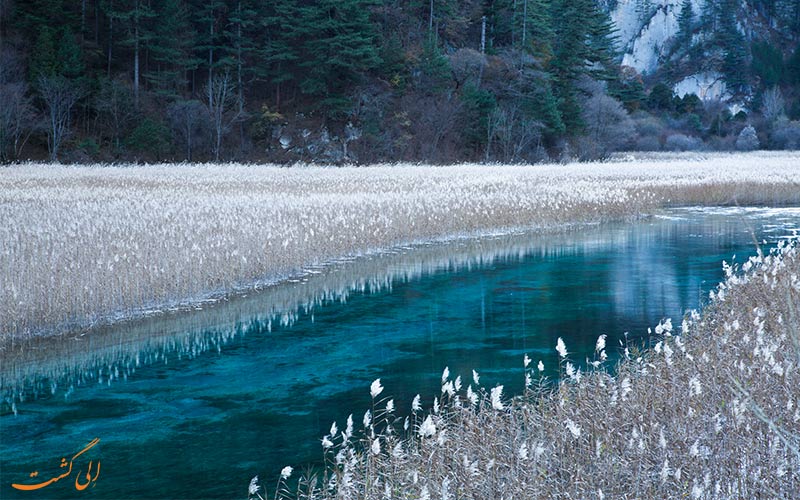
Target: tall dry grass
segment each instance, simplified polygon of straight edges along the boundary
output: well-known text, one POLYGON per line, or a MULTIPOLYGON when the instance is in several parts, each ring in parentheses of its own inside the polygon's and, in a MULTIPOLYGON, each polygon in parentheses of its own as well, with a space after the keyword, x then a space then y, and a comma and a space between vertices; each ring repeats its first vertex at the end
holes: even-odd
MULTIPOLYGON (((525 376, 528 388, 524 395, 510 400, 503 397, 501 387, 482 387, 478 374, 452 374, 446 369, 442 376, 442 391, 430 405, 421 406, 417 397, 399 418, 395 402, 385 397, 379 379, 370 388, 374 406, 362 418, 349 417, 340 429, 335 422, 321 443, 326 469, 291 486, 293 469, 285 468, 275 487, 274 498, 361 499, 511 499, 601 499, 605 498, 780 499, 797 498, 800 486, 800 250, 794 242, 745 262, 740 274, 735 267, 725 266, 728 275, 702 313, 690 312, 678 328, 666 320, 653 329, 653 348, 641 352, 625 347, 623 359, 612 371, 606 364, 605 336, 599 338, 595 355, 582 374, 560 338, 558 343, 561 377, 555 386, 539 376, 540 366, 526 356, 520 363, 520 376, 525 376)), ((250 499, 267 495, 255 477, 249 488, 250 499)))
POLYGON ((594 223, 641 216, 668 205, 699 204, 800 204, 800 153, 762 153, 594 164, 519 166, 464 165, 448 167, 389 165, 364 168, 280 168, 272 166, 221 165, 100 166, 77 167, 29 164, 3 168, 0 172, 0 342, 87 327, 166 308, 178 307, 300 274, 310 266, 408 243, 524 228, 546 228, 569 224, 594 223))

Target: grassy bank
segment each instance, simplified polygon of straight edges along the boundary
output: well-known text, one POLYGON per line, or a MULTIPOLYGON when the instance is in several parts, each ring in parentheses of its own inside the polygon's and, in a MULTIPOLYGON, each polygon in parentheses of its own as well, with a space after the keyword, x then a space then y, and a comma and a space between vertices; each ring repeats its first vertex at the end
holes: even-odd
MULTIPOLYGON (((524 396, 509 400, 502 396, 502 387, 481 387, 479 375, 442 373, 442 391, 434 403, 414 401, 399 413, 396 406, 410 403, 390 400, 377 380, 370 388, 374 405, 364 416, 335 424, 321 442, 327 465, 324 473, 292 483, 299 475, 287 467, 278 482, 278 498, 360 499, 501 498, 551 499, 660 498, 726 499, 731 498, 795 498, 800 490, 800 276, 800 252, 794 244, 783 246, 770 255, 753 257, 742 266, 744 273, 728 267, 728 277, 702 312, 689 314, 679 327, 667 321, 654 328, 654 348, 642 353, 627 349, 616 371, 605 365, 605 351, 622 347, 606 345, 602 336, 587 374, 576 370, 583 360, 572 359, 566 346, 559 342, 561 380, 556 388, 538 375, 537 360, 520 360, 520 376, 526 376, 529 388, 524 396), (409 419, 398 418, 396 413, 411 414, 409 419)), ((250 485, 250 499, 266 496, 256 477, 250 485)))
POLYGON ((800 153, 761 153, 597 164, 551 165, 524 167, 469 165, 442 167, 399 165, 362 168, 291 168, 233 165, 87 166, 21 165, 2 169, 0 185, 0 342, 98 325, 160 309, 181 306, 296 275, 309 266, 407 243, 522 228, 548 228, 570 223, 594 223, 640 216, 664 206, 706 204, 800 204, 800 153))

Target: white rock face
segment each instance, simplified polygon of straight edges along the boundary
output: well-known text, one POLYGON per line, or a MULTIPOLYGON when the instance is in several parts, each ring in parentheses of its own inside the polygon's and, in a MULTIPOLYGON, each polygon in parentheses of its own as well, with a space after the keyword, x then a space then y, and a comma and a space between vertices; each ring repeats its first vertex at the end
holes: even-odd
MULTIPOLYGON (((619 0, 615 9, 610 15, 617 28, 624 53, 622 64, 632 67, 642 74, 652 73, 657 69, 659 60, 668 53, 673 40, 679 29, 678 20, 681 10, 682 0, 653 0, 649 12, 653 13, 646 19, 642 19, 642 10, 643 0, 619 0)), ((703 0, 692 0, 693 14, 697 17, 702 7, 703 0)))
POLYGON ((703 101, 714 100, 718 99, 725 100, 731 96, 727 93, 726 85, 721 74, 717 72, 705 72, 686 77, 674 85, 674 92, 680 97, 694 93, 703 101))
POLYGON ((618 0, 616 7, 611 13, 611 18, 617 28, 621 43, 627 54, 629 46, 639 33, 642 27, 639 19, 639 15, 636 11, 636 0, 618 0))
POLYGON ((678 32, 678 24, 674 6, 669 4, 660 7, 649 21, 634 39, 629 50, 623 57, 623 64, 633 67, 643 74, 652 73, 657 69, 659 60, 662 56, 665 56, 671 44, 669 40, 678 32))
MULTIPOLYGON (((653 74, 668 55, 679 29, 678 21, 682 8, 683 0, 652 0, 650 10, 653 14, 646 19, 642 19, 642 11, 644 0, 619 0, 615 9, 610 14, 616 26, 623 51, 622 64, 633 68, 642 75, 653 74)), ((674 85, 673 89, 678 96, 694 93, 703 101, 719 99, 727 101, 731 97, 727 90, 721 74, 717 72, 706 72, 688 76, 674 85)), ((699 17, 705 0, 692 0, 692 10, 696 21, 699 17)), ((738 106, 733 112, 740 110, 742 106, 738 106)))

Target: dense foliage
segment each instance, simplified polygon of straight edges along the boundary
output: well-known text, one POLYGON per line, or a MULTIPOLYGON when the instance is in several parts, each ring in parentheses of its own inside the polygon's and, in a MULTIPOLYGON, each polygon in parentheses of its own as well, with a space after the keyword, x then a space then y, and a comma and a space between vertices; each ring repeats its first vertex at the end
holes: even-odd
MULTIPOLYGON (((707 107, 686 105, 620 63, 619 46, 606 6, 592 0, 211 0, 0 0, 0 160, 48 157, 67 161, 180 160, 245 160, 351 162, 391 160, 442 162, 474 160, 518 162, 554 157, 598 157, 620 148, 669 149, 672 134, 708 142, 713 135, 732 148, 744 125, 732 116, 709 117, 707 107), (641 130, 642 109, 662 117, 657 134, 641 130)), ((718 0, 698 14, 685 9, 674 45, 676 56, 659 78, 677 75, 717 48, 729 89, 755 97, 752 109, 781 104, 769 128, 756 126, 761 146, 783 147, 797 142, 800 128, 786 118, 773 138, 774 120, 800 114, 793 89, 800 83, 800 55, 785 43, 783 52, 768 40, 746 42, 726 1, 718 0), (777 90, 780 101, 764 104, 767 89, 777 90), (696 45, 697 33, 714 33, 696 45)), ((774 14, 792 37, 798 31, 800 4, 796 0, 774 0, 757 8, 774 14)))

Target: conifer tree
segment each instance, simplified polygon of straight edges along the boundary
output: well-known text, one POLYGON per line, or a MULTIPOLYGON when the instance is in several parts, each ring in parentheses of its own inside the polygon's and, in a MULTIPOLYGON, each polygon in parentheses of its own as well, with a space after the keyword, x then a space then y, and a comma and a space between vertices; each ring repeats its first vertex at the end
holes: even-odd
POLYGON ((59 72, 59 66, 55 44, 53 30, 47 26, 43 26, 39 31, 33 48, 29 66, 29 76, 32 81, 37 81, 40 77, 47 76, 53 76, 59 72))
POLYGON ((694 15, 692 7, 692 0, 684 0, 681 5, 681 9, 678 18, 678 26, 679 28, 677 38, 680 44, 687 45, 691 40, 693 28, 693 17, 694 15))
POLYGON ((299 26, 302 22, 296 0, 274 0, 264 5, 259 15, 259 25, 263 37, 258 45, 260 49, 258 51, 260 64, 256 65, 255 71, 258 77, 265 80, 274 86, 276 109, 281 109, 285 87, 296 81, 297 63, 300 58, 301 35, 298 34, 299 26))
POLYGON ((302 93, 315 96, 320 99, 318 105, 330 115, 335 115, 342 111, 348 104, 344 94, 347 86, 357 81, 360 74, 378 66, 380 61, 375 40, 376 36, 369 18, 372 0, 322 0, 300 8, 302 23, 295 29, 302 41, 302 62, 298 65, 304 70, 300 86, 302 93))
POLYGON ((82 52, 80 47, 77 42, 74 34, 66 27, 62 32, 57 50, 58 64, 58 72, 62 75, 70 79, 76 79, 84 76, 84 66, 82 52))
POLYGON ((187 72, 197 66, 199 61, 193 57, 192 50, 195 40, 195 34, 187 13, 186 9, 181 0, 158 0, 154 6, 154 15, 157 22, 153 23, 152 37, 149 41, 148 46, 151 63, 151 67, 145 78, 156 92, 168 96, 174 96, 179 94, 185 89, 187 72))
POLYGON ((594 0, 587 0, 585 4, 585 16, 584 20, 587 31, 586 48, 586 56, 589 66, 588 75, 596 80, 611 81, 617 78, 618 58, 618 38, 616 34, 616 29, 608 13, 597 5, 594 0))
POLYGON ((452 72, 449 61, 443 54, 437 43, 435 36, 431 33, 424 44, 419 63, 420 79, 419 84, 420 90, 429 93, 434 94, 442 92, 446 89, 451 79, 452 72))
POLYGON ((553 57, 549 70, 553 78, 553 92, 558 101, 560 110, 567 132, 573 134, 579 132, 582 126, 576 85, 581 76, 608 81, 615 78, 614 68, 616 55, 613 23, 605 12, 592 0, 554 0, 552 12, 554 30, 553 57))
POLYGON ((738 30, 735 16, 737 4, 736 0, 721 0, 722 7, 719 19, 719 30, 716 36, 716 43, 723 50, 724 56, 721 69, 728 87, 736 93, 742 91, 747 81, 747 52, 743 35, 738 30))
POLYGON ((140 98, 141 66, 142 55, 146 46, 152 35, 149 22, 154 16, 153 12, 144 0, 116 0, 114 4, 114 10, 108 14, 120 22, 124 28, 125 34, 121 41, 122 44, 130 48, 133 52, 133 82, 134 106, 138 111, 140 98))
POLYGON ((554 34, 552 24, 550 0, 524 0, 518 25, 521 34, 520 39, 523 49, 545 64, 553 57, 552 43, 554 34))
POLYGON ((238 111, 241 116, 244 112, 245 100, 244 90, 245 86, 245 80, 252 74, 251 63, 257 51, 256 30, 258 26, 259 13, 253 0, 235 0, 229 13, 229 21, 225 31, 226 37, 229 41, 226 48, 227 58, 233 61, 238 111))
POLYGON ((703 5, 701 13, 701 24, 704 29, 712 33, 717 30, 718 22, 721 12, 721 0, 707 0, 703 5))
POLYGON ((206 93, 204 97, 208 106, 212 106, 214 87, 214 77, 216 69, 220 66, 228 64, 230 60, 220 59, 220 54, 224 54, 224 46, 220 26, 224 17, 225 3, 221 0, 208 0, 201 3, 200 8, 195 11, 195 19, 197 27, 196 43, 195 47, 198 52, 198 58, 203 61, 207 74, 207 79, 205 87, 206 93))

